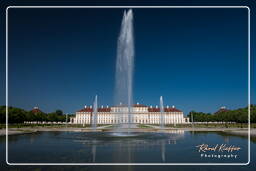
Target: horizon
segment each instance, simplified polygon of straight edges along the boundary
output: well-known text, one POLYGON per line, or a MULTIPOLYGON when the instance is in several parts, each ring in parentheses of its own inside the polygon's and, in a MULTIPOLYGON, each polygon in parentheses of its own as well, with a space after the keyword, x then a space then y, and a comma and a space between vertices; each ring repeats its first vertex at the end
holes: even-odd
MULTIPOLYGON (((197 112, 201 113, 214 114, 219 110, 225 108, 223 109, 232 110, 236 110, 249 107, 248 106, 248 105, 243 107, 235 108, 231 108, 233 109, 226 107, 228 106, 222 106, 217 109, 213 112, 209 112, 197 111, 192 109, 187 113, 184 112, 181 108, 177 108, 176 106, 165 105, 164 108, 164 109, 171 108, 175 108, 181 110, 183 112, 184 116, 186 116, 191 112, 197 112)), ((79 111, 80 110, 86 108, 92 108, 93 110, 93 105, 87 105, 85 104, 84 106, 78 109, 77 109, 73 112, 69 113, 65 113, 62 109, 58 108, 52 111, 46 112, 42 110, 41 109, 39 106, 35 106, 31 109, 27 109, 19 108, 27 111, 32 111, 34 109, 38 109, 42 111, 44 113, 48 114, 54 112, 58 110, 61 110, 63 113, 64 114, 72 115, 79 111)), ((156 106, 151 105, 141 104, 135 103, 137 104, 133 104, 133 108, 136 105, 143 105, 149 108, 160 108, 159 105, 154 105, 156 106)), ((103 108, 120 107, 118 106, 123 107, 121 103, 120 105, 111 105, 113 106, 106 105, 102 105, 97 107, 98 109, 103 107, 103 108)), ((17 108, 19 107, 13 106, 7 106, 10 107, 17 108)), ((252 105, 256 105, 254 104, 249 104, 252 105)), ((0 106, 4 106, 6 105, 2 105, 0 106)))
MULTIPOLYGON (((187 115, 192 109, 199 112, 212 113, 218 110, 221 106, 225 106, 229 109, 235 109, 247 106, 247 64, 247 9, 134 9, 135 59, 135 63, 133 101, 142 104, 149 104, 159 105, 159 98, 162 94, 164 98, 164 105, 173 105, 182 110, 187 115)), ((99 94, 99 105, 113 105, 114 91, 115 63, 117 47, 117 40, 121 24, 122 14, 125 9, 10 9, 9 14, 9 72, 9 106, 19 107, 29 111, 36 106, 48 113, 57 109, 62 109, 64 113, 72 113, 88 104, 92 105, 95 94, 99 94), (71 10, 67 14, 66 10, 71 10)))

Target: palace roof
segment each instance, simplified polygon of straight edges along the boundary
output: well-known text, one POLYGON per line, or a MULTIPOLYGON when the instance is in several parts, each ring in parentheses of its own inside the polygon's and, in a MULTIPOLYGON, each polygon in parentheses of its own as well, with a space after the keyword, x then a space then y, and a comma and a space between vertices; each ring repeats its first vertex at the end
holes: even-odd
POLYGON ((176 108, 165 108, 164 111, 167 112, 182 112, 182 111, 176 108))
MULTIPOLYGON (((149 107, 145 105, 140 104, 136 104, 132 106, 135 107, 148 107, 148 112, 160 112, 160 108, 158 107, 149 107)), ((166 107, 164 108, 164 112, 182 112, 182 111, 178 109, 173 106, 174 107, 166 107)), ((102 108, 98 108, 98 112, 111 112, 111 107, 100 107, 102 108)), ((91 107, 86 107, 82 109, 76 112, 93 112, 93 108, 91 107)), ((127 107, 123 105, 119 105, 121 106, 113 106, 116 107, 127 107)))
POLYGON ((87 107, 85 108, 84 108, 76 112, 93 112, 93 109, 88 107, 87 107))
MULTIPOLYGON (((181 110, 174 108, 164 108, 164 112, 183 112, 181 110)), ((148 112, 160 112, 160 108, 148 108, 148 112)))
POLYGON ((35 107, 30 111, 35 114, 38 113, 42 113, 42 111, 37 107, 35 107))
POLYGON ((146 105, 140 104, 134 104, 133 107, 148 107, 146 105))
MULTIPOLYGON (((136 103, 138 104, 134 104, 131 106, 136 107, 148 107, 148 106, 141 104, 140 104, 136 103)), ((127 107, 129 105, 123 104, 118 104, 120 105, 111 106, 114 107, 127 107)))
POLYGON ((229 111, 230 110, 226 109, 226 107, 221 107, 218 111, 213 114, 216 114, 221 113, 229 111))
MULTIPOLYGON (((93 112, 93 108, 87 107, 85 108, 84 108, 76 112, 93 112)), ((98 108, 98 112, 110 112, 111 110, 111 108, 107 107, 109 108, 98 108)))
POLYGON ((111 110, 111 108, 98 108, 98 112, 110 112, 111 110))

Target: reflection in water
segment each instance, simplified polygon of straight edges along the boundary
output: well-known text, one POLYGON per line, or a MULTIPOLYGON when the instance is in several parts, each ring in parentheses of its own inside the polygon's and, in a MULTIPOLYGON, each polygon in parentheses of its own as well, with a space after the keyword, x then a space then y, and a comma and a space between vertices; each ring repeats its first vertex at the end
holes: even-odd
POLYGON ((33 144, 36 138, 35 136, 30 136, 30 140, 29 138, 30 142, 30 144, 33 144))
POLYGON ((224 137, 224 141, 225 143, 229 143, 229 137, 224 137))
POLYGON ((165 143, 164 139, 161 143, 161 154, 162 162, 165 162, 165 143))
MULTIPOLYGON (((136 132, 132 133, 133 136, 126 136, 128 137, 120 136, 115 136, 115 133, 86 133, 91 135, 89 137, 88 134, 84 140, 82 136, 79 140, 74 140, 74 142, 83 144, 86 146, 91 146, 91 158, 93 163, 98 162, 96 154, 97 146, 104 147, 112 146, 113 145, 117 145, 117 148, 113 149, 113 161, 117 162, 126 163, 132 163, 136 161, 136 157, 135 154, 141 150, 156 149, 157 146, 160 151, 161 161, 166 163, 166 144, 176 144, 178 140, 184 137, 184 130, 169 130, 160 133, 156 133, 136 132), (92 139, 88 138, 91 137, 92 139)), ((133 167, 129 166, 128 170, 133 167)))
POLYGON ((95 163, 96 155, 96 149, 97 147, 95 141, 94 142, 92 146, 92 162, 95 163))
MULTIPOLYGON (((131 163, 132 163, 133 159, 132 156, 133 158, 132 153, 131 144, 130 143, 132 142, 128 142, 128 161, 126 162, 131 163)), ((131 166, 132 165, 128 166, 128 169, 126 170, 131 171, 133 170, 131 166)))
MULTIPOLYGON (((35 163, 46 162, 50 163, 54 162, 77 163, 155 163, 167 163, 202 162, 243 162, 247 160, 247 147, 248 143, 247 140, 239 137, 230 137, 218 132, 207 132, 190 134, 190 132, 185 132, 181 130, 167 130, 169 131, 153 132, 133 132, 134 136, 123 137, 115 136, 109 132, 75 132, 55 134, 51 132, 43 132, 35 134, 30 134, 19 136, 9 136, 9 161, 16 163, 35 163), (235 160, 233 159, 219 160, 208 158, 202 158, 195 147, 197 145, 204 143, 211 145, 226 143, 232 145, 239 146, 242 150, 237 153, 239 155, 239 159, 235 160)), ((127 170, 133 170, 132 166, 127 167, 127 170)), ((115 167, 118 171, 123 169, 115 167)))

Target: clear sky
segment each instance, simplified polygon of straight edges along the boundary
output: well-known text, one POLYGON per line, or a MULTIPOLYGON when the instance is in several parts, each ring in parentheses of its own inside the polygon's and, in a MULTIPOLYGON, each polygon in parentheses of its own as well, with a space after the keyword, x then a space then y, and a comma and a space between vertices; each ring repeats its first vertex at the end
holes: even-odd
MULTIPOLYGON (((134 88, 134 102, 150 105, 159 105, 159 96, 163 96, 165 105, 173 105, 187 113, 192 110, 207 112, 215 112, 219 107, 224 106, 233 109, 247 106, 247 71, 248 67, 247 36, 247 9, 134 9, 135 59, 134 88)), ((112 105, 114 100, 115 66, 117 39, 120 29, 122 16, 124 9, 9 9, 9 105, 23 108, 28 110, 37 106, 47 113, 61 108, 64 112, 72 113, 86 105, 92 105, 94 96, 98 94, 99 105, 112 105)))

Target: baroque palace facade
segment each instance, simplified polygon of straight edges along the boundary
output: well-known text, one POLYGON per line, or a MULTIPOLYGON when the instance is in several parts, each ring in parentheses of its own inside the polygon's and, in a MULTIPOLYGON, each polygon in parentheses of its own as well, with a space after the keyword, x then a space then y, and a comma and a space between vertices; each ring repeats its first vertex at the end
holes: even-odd
MULTIPOLYGON (((155 107, 143 105, 142 105, 138 103, 131 108, 131 123, 150 124, 160 124, 161 116, 160 108, 157 106, 155 107)), ((97 124, 110 124, 127 123, 128 121, 128 115, 123 113, 128 113, 128 107, 126 106, 118 105, 120 106, 107 107, 109 106, 103 107, 102 105, 99 109, 98 107, 97 118, 97 124)), ((163 116, 164 120, 164 124, 180 124, 189 123, 189 118, 185 117, 182 111, 178 109, 173 106, 172 107, 166 106, 164 109, 163 116)), ((76 113, 75 117, 70 117, 70 122, 74 124, 90 124, 92 123, 93 115, 93 110, 92 106, 89 107, 85 106, 84 108, 76 112, 76 113)))

